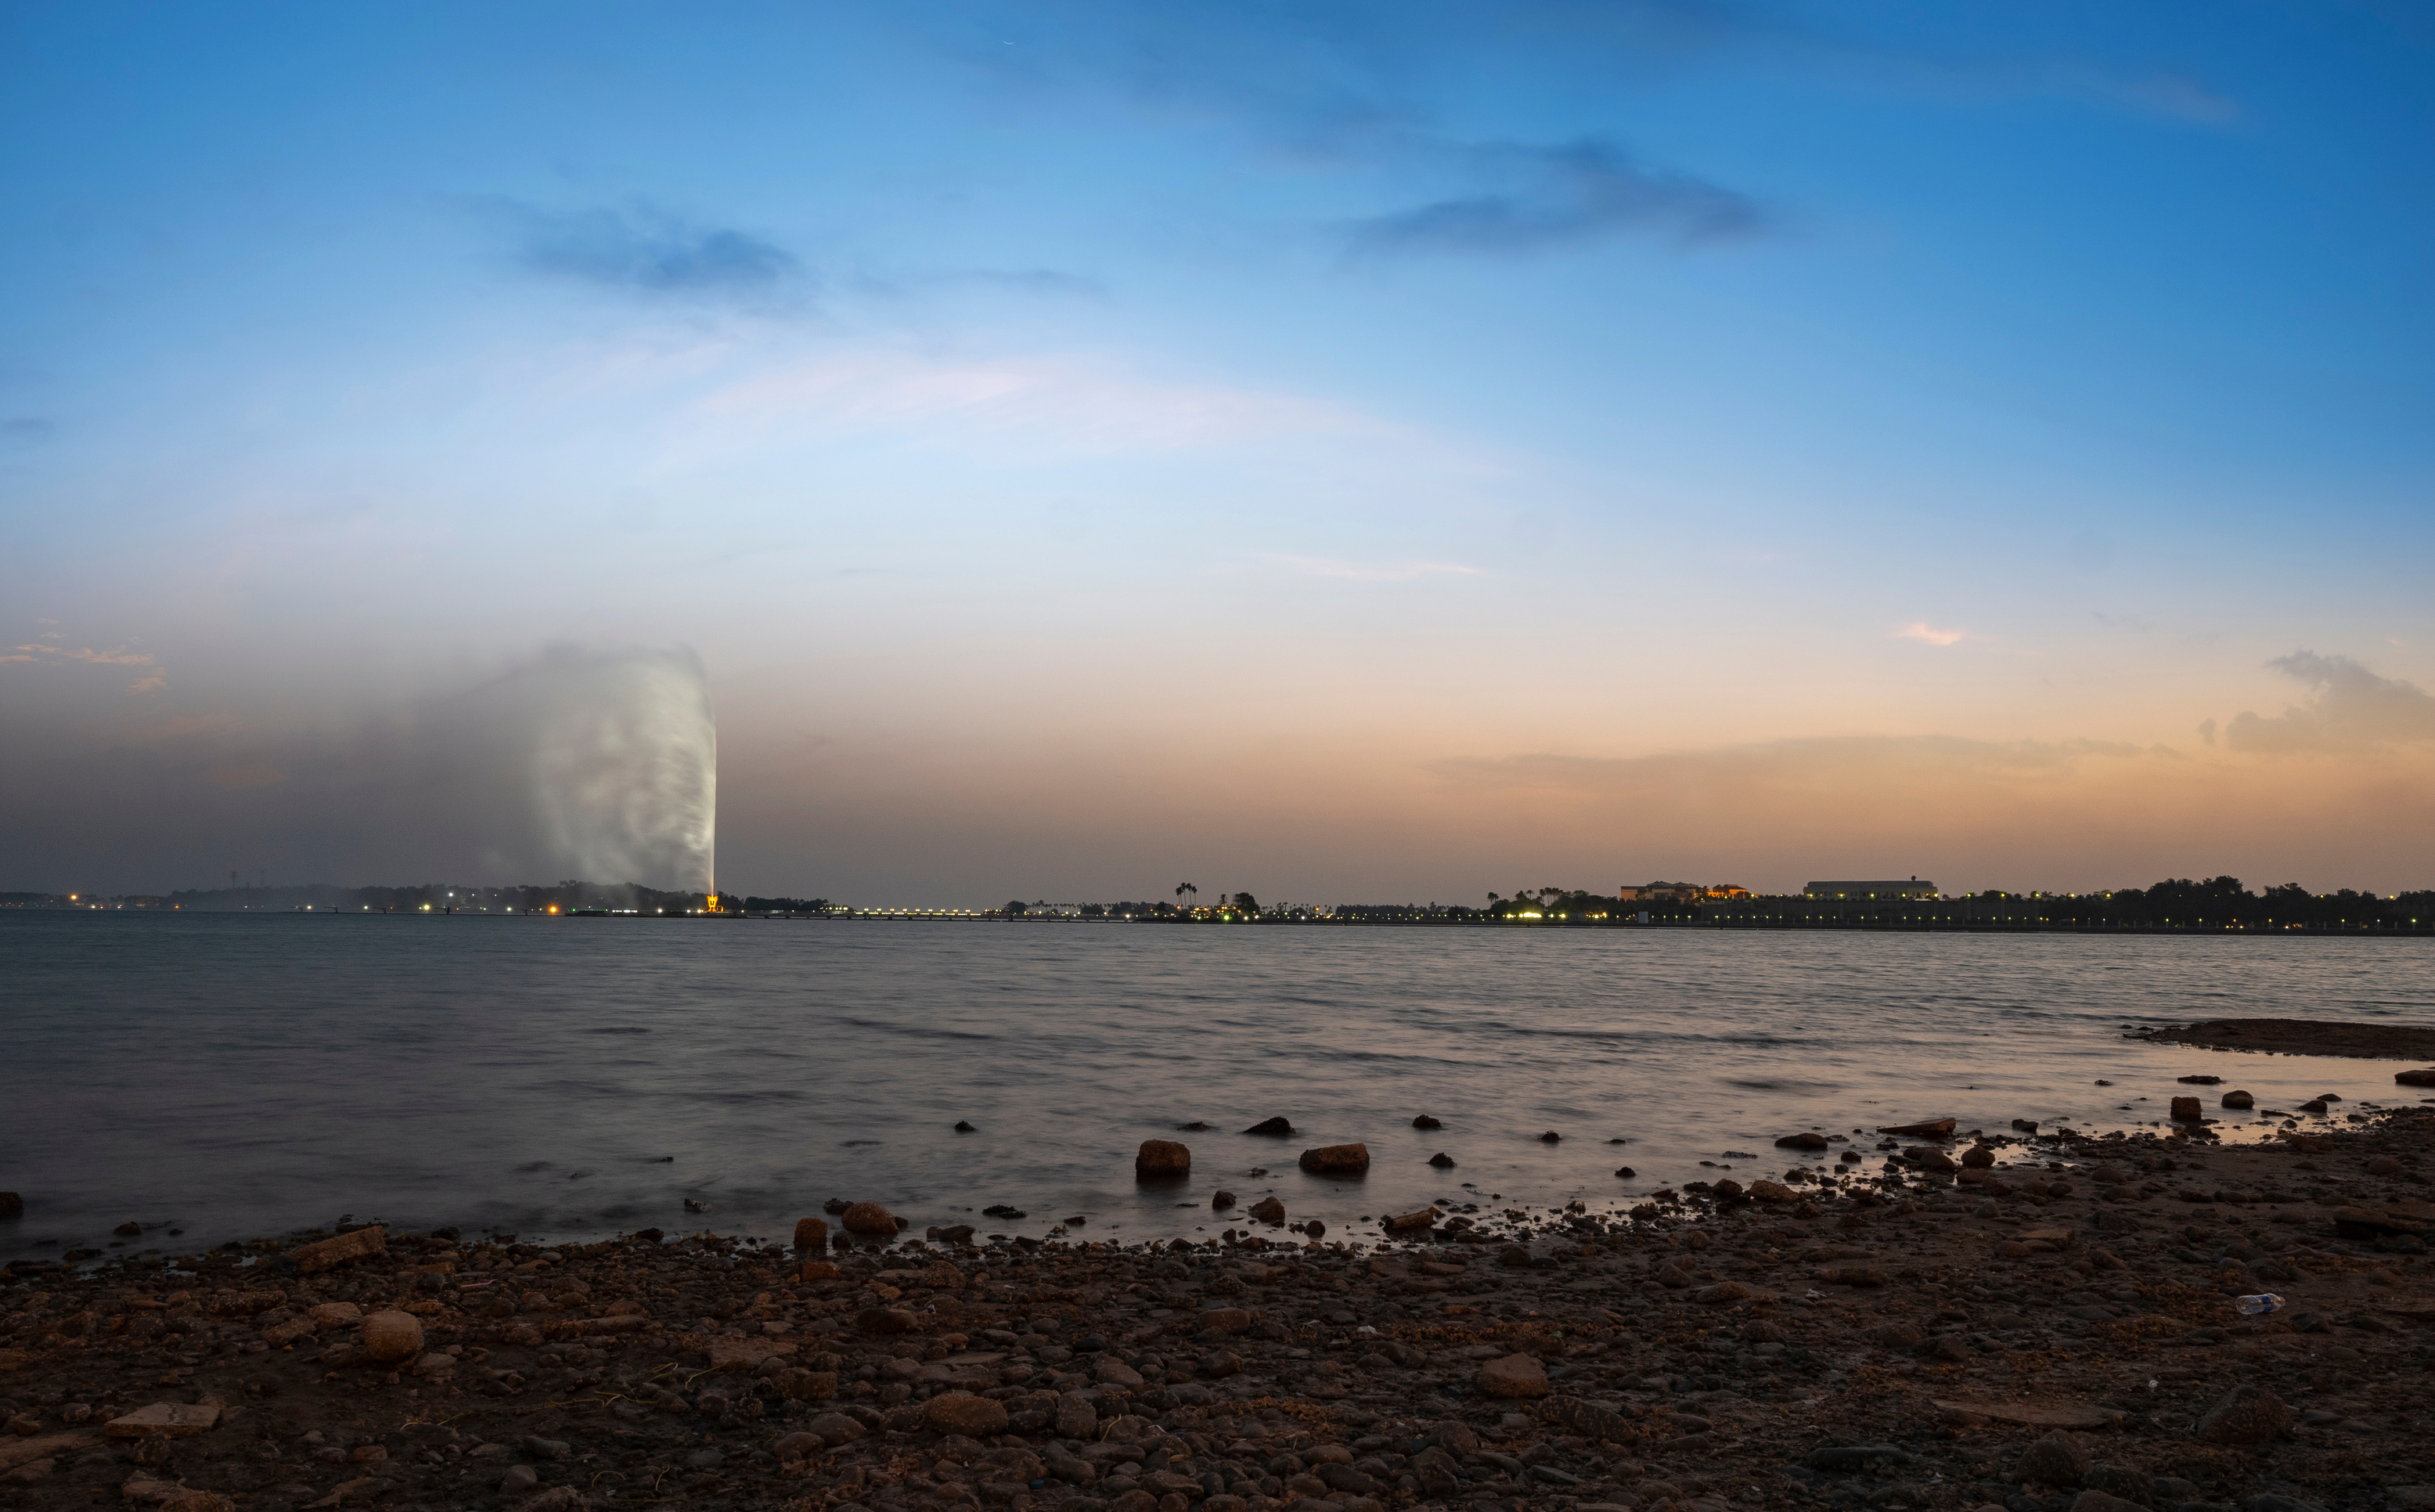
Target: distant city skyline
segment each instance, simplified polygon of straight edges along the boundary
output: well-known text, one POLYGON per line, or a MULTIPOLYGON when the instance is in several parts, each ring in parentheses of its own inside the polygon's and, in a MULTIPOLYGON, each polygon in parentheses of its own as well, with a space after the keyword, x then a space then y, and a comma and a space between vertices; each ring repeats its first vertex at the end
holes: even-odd
POLYGON ((226 875, 508 883, 572 874, 614 814, 640 866, 709 865, 714 767, 717 881, 761 892, 994 904, 1010 895, 1157 897, 1180 866, 1267 897, 1454 898, 1481 877, 1720 877, 1766 893, 1830 876, 1935 876, 1948 889, 2082 890, 2183 874, 2391 892, 2426 885, 2435 837, 2434 185, 2435 27, 2403 9, 1676 3, 1174 7, 1074 3, 193 11, 104 5, 12 10, 0 90, 14 231, 0 258, 0 888, 168 892, 226 875), (525 690, 554 668, 633 656, 699 670, 692 810, 644 813, 591 770, 541 761, 525 690))

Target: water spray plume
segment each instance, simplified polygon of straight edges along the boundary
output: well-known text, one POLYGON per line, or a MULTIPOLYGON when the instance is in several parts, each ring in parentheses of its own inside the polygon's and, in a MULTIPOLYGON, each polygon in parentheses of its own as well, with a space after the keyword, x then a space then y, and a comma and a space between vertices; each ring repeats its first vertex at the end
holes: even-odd
POLYGON ((530 778, 541 837, 573 877, 705 893, 715 886, 717 735, 704 670, 695 654, 681 650, 553 654, 513 679, 531 700, 530 778))

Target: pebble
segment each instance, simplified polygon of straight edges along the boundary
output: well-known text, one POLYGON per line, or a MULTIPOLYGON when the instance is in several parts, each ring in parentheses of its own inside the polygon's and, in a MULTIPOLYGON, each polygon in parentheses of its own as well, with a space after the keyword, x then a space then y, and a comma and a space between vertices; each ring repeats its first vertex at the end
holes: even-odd
POLYGON ((1494 1399, 1534 1399, 1546 1396, 1551 1388, 1545 1367, 1539 1360, 1526 1353, 1514 1353, 1486 1362, 1477 1373, 1476 1384, 1483 1395, 1494 1399))
POLYGON ((411 1360, 422 1352, 424 1336, 421 1321, 412 1314, 395 1311, 382 1311, 365 1316, 362 1326, 362 1345, 366 1356, 376 1362, 390 1363, 411 1360))
POLYGON ((2224 1446, 2252 1446, 2271 1442, 2290 1428, 2292 1410, 2278 1397, 2262 1385, 2245 1383, 2236 1386, 2220 1399, 2198 1423, 2194 1434, 2203 1443, 2224 1446))
POLYGON ((2077 1435, 2061 1430, 2046 1434, 2023 1451, 2014 1468, 2017 1479, 2056 1486, 2078 1486, 2093 1461, 2088 1445, 2077 1435))
POLYGON ((993 1437, 1008 1432, 1010 1415, 1002 1402, 958 1390, 932 1397, 923 1407, 923 1422, 933 1431, 944 1434, 958 1434, 976 1438, 993 1437))

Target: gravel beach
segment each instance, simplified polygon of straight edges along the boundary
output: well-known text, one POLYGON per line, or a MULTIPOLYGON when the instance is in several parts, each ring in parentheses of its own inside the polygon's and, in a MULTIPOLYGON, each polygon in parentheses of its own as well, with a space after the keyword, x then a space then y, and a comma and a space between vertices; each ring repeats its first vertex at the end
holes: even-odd
POLYGON ((2435 1110, 2407 1109, 2230 1146, 2201 1124, 2102 1138, 2020 1129, 1931 1133, 1786 1129, 1777 1162, 1614 1212, 1502 1208, 1378 1215, 1363 1231, 1316 1235, 1220 1209, 1226 1238, 1116 1247, 1075 1221, 1047 1242, 907 1227, 871 1204, 808 1216, 791 1244, 653 1232, 559 1247, 360 1228, 84 1270, 19 1263, 0 1297, 0 1505, 224 1508, 688 1506, 893 1509, 919 1505, 1106 1512, 1363 1512, 1415 1505, 1681 1512, 1805 1505, 2096 1512, 2435 1508, 2435 1280, 2424 1256, 2435 1221, 2426 1187, 2435 1110))

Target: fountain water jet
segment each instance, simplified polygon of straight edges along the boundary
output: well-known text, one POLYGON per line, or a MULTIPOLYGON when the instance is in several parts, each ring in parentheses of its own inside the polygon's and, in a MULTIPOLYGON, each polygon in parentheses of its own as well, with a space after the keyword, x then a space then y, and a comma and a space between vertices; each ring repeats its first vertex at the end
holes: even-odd
POLYGON ((554 653, 515 679, 533 722, 529 769, 540 839, 559 857, 567 876, 705 893, 715 887, 717 734, 704 668, 691 650, 554 653))

